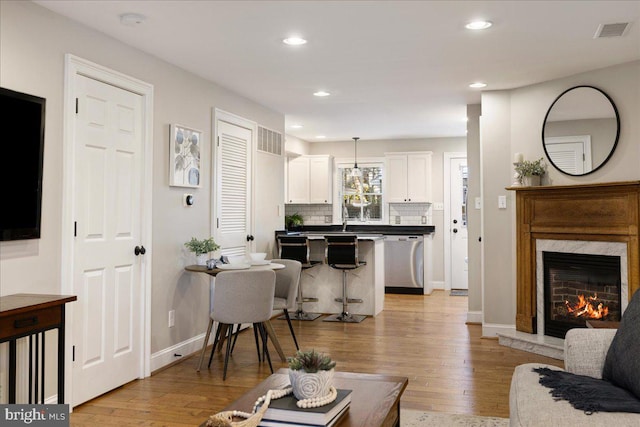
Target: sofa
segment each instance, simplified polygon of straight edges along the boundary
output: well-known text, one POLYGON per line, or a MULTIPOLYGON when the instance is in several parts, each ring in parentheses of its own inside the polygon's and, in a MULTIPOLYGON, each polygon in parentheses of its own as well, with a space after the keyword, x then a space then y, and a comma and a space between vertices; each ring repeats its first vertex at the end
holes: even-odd
MULTIPOLYGON (((564 400, 555 400, 550 393, 550 389, 539 384, 540 374, 533 371, 534 368, 543 367, 556 370, 561 368, 543 364, 526 364, 516 367, 512 378, 509 401, 510 405, 510 423, 511 427, 530 426, 561 426, 565 427, 580 426, 640 427, 640 414, 634 413, 612 412, 598 412, 588 415, 582 410, 574 409, 570 403, 564 400)), ((596 378, 601 378, 606 356, 615 334, 615 329, 578 328, 569 330, 565 338, 565 347, 564 351, 566 371, 576 374, 590 376, 596 378)))

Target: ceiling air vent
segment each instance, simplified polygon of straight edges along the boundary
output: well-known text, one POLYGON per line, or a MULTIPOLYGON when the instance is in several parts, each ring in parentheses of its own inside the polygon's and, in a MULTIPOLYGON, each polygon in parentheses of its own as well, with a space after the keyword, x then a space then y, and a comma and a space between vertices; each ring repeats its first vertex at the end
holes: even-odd
POLYGON ((613 23, 611 24, 600 24, 594 36, 595 39, 600 38, 616 37, 620 37, 624 35, 627 31, 630 26, 630 23, 613 23))
POLYGON ((260 151, 277 155, 282 155, 283 149, 283 141, 282 134, 272 130, 265 128, 261 126, 258 126, 258 134, 257 149, 260 151))

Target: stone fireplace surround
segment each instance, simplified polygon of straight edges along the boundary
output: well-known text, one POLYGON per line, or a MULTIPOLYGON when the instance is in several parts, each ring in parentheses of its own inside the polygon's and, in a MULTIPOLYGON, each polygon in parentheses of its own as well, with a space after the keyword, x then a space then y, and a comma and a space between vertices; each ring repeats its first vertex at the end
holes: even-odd
POLYGON ((538 270, 541 266, 541 251, 569 252, 573 251, 600 254, 613 254, 621 256, 621 275, 623 288, 622 309, 626 308, 629 299, 640 286, 640 249, 639 245, 640 181, 577 185, 526 187, 509 187, 508 190, 516 191, 516 253, 517 262, 516 307, 516 331, 513 336, 499 335, 501 344, 561 359, 563 339, 544 336, 543 316, 540 312, 542 305, 538 281, 538 270))
POLYGON ((620 257, 620 273, 621 281, 620 285, 621 293, 621 312, 624 312, 628 303, 628 279, 627 256, 627 244, 619 242, 598 242, 574 240, 557 240, 537 239, 536 244, 536 302, 537 334, 544 334, 545 329, 544 306, 544 266, 542 260, 543 252, 559 252, 580 254, 603 255, 615 256, 620 257))

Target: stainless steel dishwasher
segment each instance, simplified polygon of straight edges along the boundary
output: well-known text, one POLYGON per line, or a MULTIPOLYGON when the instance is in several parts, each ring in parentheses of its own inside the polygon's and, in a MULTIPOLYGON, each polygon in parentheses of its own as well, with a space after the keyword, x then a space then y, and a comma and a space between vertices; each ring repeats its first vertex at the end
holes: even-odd
POLYGON ((384 253, 385 261, 385 293, 421 294, 424 294, 424 237, 421 235, 387 235, 385 238, 385 249, 384 253))

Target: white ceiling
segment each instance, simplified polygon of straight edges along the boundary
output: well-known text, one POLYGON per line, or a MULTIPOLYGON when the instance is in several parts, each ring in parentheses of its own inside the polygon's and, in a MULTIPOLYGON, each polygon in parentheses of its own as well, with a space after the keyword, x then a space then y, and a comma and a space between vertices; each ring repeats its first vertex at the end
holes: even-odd
POLYGON ((480 90, 467 87, 473 81, 485 81, 488 85, 484 90, 510 89, 634 60, 640 59, 640 1, 204 1, 163 1, 45 0, 36 3, 183 68, 285 114, 286 133, 308 141, 317 141, 316 135, 326 135, 326 141, 347 140, 358 135, 361 140, 465 136, 466 104, 480 102, 480 90), (600 23, 634 22, 625 36, 620 38, 592 39, 600 23), (478 18, 492 20, 494 27, 481 32, 466 30, 464 24, 478 18), (119 16, 124 13, 139 13, 147 17, 143 25, 122 26, 119 16), (295 47, 284 45, 280 40, 295 33, 309 40, 306 45, 295 47), (320 88, 333 94, 324 98, 313 97, 312 93, 320 88), (303 124, 303 129, 291 129, 292 124, 303 124))

